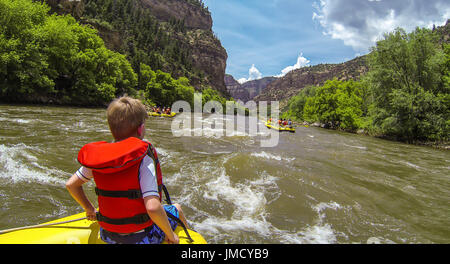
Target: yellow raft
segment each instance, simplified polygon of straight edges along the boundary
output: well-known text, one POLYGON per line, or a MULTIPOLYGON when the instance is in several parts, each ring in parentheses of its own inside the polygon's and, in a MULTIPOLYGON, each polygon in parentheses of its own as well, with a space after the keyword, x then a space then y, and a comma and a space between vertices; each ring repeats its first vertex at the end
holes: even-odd
POLYGON ((171 112, 171 114, 167 114, 161 113, 162 114, 155 112, 148 112, 149 117, 150 116, 159 117, 167 117, 171 118, 175 116, 176 114, 175 112, 171 112))
MULTIPOLYGON (((85 212, 67 217, 48 222, 40 225, 12 229, 0 231, 0 244, 106 244, 99 238, 99 226, 98 222, 85 219, 85 212)), ((199 234, 192 230, 188 229, 188 233, 193 240, 193 243, 189 240, 183 228, 178 226, 175 231, 175 233, 179 238, 180 244, 207 244, 206 240, 199 234)))
POLYGON ((275 126, 272 124, 268 122, 265 122, 265 126, 269 128, 270 129, 274 129, 280 131, 278 132, 283 132, 285 131, 293 133, 295 133, 295 131, 296 131, 294 127, 285 127, 275 126))

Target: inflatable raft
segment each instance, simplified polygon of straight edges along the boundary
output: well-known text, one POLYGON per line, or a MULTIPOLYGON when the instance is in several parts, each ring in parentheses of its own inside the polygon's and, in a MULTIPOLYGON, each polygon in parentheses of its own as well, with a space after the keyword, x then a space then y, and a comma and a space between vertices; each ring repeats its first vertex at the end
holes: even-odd
POLYGON ((171 114, 166 114, 162 113, 162 114, 154 112, 148 112, 149 116, 158 117, 167 117, 171 118, 175 116, 176 114, 175 112, 171 112, 171 114))
MULTIPOLYGON (((48 222, 40 225, 17 228, 0 231, 0 244, 106 244, 99 238, 99 231, 100 227, 98 222, 85 219, 85 212, 67 217, 48 222)), ((188 232, 193 241, 191 241, 182 228, 179 225, 175 231, 179 238, 180 244, 207 244, 206 240, 199 234, 192 230, 188 229, 188 232)))
POLYGON ((278 130, 280 132, 284 132, 284 131, 288 132, 295 133, 295 128, 293 127, 285 127, 275 126, 274 124, 267 122, 265 122, 265 126, 269 128, 270 129, 278 130))

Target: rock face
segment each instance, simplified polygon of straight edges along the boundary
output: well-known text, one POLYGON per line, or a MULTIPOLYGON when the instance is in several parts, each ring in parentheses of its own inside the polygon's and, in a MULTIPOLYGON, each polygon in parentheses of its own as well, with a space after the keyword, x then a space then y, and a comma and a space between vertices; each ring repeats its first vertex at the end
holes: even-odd
POLYGON ((269 84, 278 79, 279 78, 273 77, 264 77, 264 78, 256 80, 249 81, 244 83, 241 85, 244 89, 248 91, 250 99, 252 99, 262 93, 262 92, 269 84))
POLYGON ((213 21, 209 12, 206 12, 197 6, 188 3, 188 1, 182 0, 141 0, 143 8, 149 8, 154 16, 161 21, 168 22, 171 18, 175 18, 185 21, 185 26, 189 29, 199 29, 209 31, 211 31, 213 21))
POLYGON ((249 92, 242 87, 240 83, 236 81, 232 75, 226 74, 225 77, 225 84, 228 92, 234 99, 239 100, 246 102, 250 100, 249 92))
POLYGON ((254 98, 255 101, 280 101, 280 107, 282 108, 285 102, 291 97, 297 94, 302 89, 307 86, 313 85, 314 86, 323 85, 328 80, 335 78, 343 81, 352 79, 357 80, 368 71, 366 60, 366 56, 362 56, 346 62, 338 64, 321 64, 313 66, 301 68, 290 72, 283 77, 271 82, 262 93, 254 98))
MULTIPOLYGON (((225 96, 229 96, 224 82, 227 57, 227 53, 212 31, 212 18, 210 13, 199 0, 121 0, 121 4, 128 8, 149 10, 150 15, 157 19, 160 29, 172 39, 177 41, 189 49, 189 57, 187 61, 175 66, 169 61, 159 69, 170 73, 176 78, 183 76, 188 77, 195 88, 200 90, 209 86, 219 91, 225 96), (175 21, 181 21, 184 29, 176 31, 170 25, 175 21)), ((130 39, 129 29, 125 23, 120 30, 113 26, 114 22, 110 20, 103 23, 102 18, 90 19, 86 15, 85 6, 90 2, 96 1, 97 8, 110 8, 114 13, 115 4, 119 5, 119 0, 104 1, 88 0, 46 0, 53 12, 60 14, 70 14, 82 23, 87 23, 96 28, 108 48, 122 53, 128 46, 130 39)), ((151 47, 139 47, 147 50, 151 54, 151 47)), ((159 36, 144 36, 144 38, 154 38, 159 36)), ((113 13, 111 17, 119 17, 113 13)))
POLYGON ((225 76, 226 63, 228 56, 225 50, 218 39, 214 35, 212 28, 213 22, 210 12, 186 0, 140 0, 143 8, 148 8, 153 15, 159 20, 163 22, 168 22, 172 19, 182 20, 187 31, 183 34, 178 33, 174 37, 190 46, 192 63, 194 68, 204 73, 203 78, 199 78, 191 76, 191 83, 199 89, 202 87, 202 84, 210 85, 214 89, 219 91, 224 95, 228 95, 224 80, 225 76))
POLYGON ((225 75, 226 63, 228 56, 225 49, 222 46, 219 40, 214 37, 212 31, 204 31, 200 29, 189 31, 184 37, 191 49, 191 58, 193 63, 193 67, 204 73, 202 79, 191 78, 192 84, 198 88, 202 86, 201 84, 205 83, 214 89, 220 91, 224 96, 229 96, 225 84, 225 75))
POLYGON ((437 27, 433 27, 433 31, 437 32, 438 36, 440 36, 439 42, 442 43, 449 43, 450 41, 450 19, 449 19, 445 22, 447 23, 443 26, 437 27))
MULTIPOLYGON (((264 91, 253 99, 256 101, 266 101, 275 100, 280 101, 280 108, 286 106, 288 99, 297 94, 302 89, 307 86, 314 85, 314 86, 323 85, 328 80, 335 78, 343 81, 352 79, 357 80, 363 75, 368 72, 367 56, 361 56, 346 62, 338 64, 322 64, 298 69, 290 72, 283 77, 270 83, 264 91)), ((450 43, 450 18, 443 27, 442 26, 432 29, 436 31, 439 38, 440 43, 450 43)))
POLYGON ((256 96, 260 94, 270 83, 279 78, 273 77, 265 77, 261 79, 246 82, 241 84, 235 80, 233 76, 229 75, 225 75, 225 84, 229 93, 234 99, 238 100, 238 99, 244 102, 251 100, 256 96))

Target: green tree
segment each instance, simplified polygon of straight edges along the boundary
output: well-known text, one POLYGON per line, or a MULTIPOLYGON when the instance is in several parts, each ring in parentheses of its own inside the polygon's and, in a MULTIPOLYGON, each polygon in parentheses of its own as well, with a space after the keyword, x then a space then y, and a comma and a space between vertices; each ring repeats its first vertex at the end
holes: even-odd
POLYGON ((288 109, 284 114, 283 112, 282 118, 288 119, 293 119, 299 121, 303 121, 304 119, 304 107, 306 103, 308 97, 313 97, 315 94, 316 86, 308 86, 304 88, 299 92, 299 93, 291 98, 288 103, 288 109))
POLYGON ((36 24, 40 25, 45 22, 49 9, 46 5, 29 1, 19 0, 15 1, 7 0, 0 0, 0 76, 1 84, 0 97, 7 97, 16 100, 21 100, 24 95, 27 96, 33 93, 36 89, 44 93, 52 90, 54 83, 45 71, 48 66, 47 57, 41 51, 40 47, 36 43, 39 39, 35 29, 36 24))
POLYGON ((208 88, 202 90, 202 103, 203 105, 209 101, 215 101, 219 102, 222 106, 224 112, 225 112, 226 106, 226 99, 220 95, 220 94, 218 91, 208 87, 208 88))
POLYGON ((191 86, 188 79, 184 77, 180 77, 176 82, 176 100, 182 100, 188 102, 191 106, 193 109, 194 99, 194 95, 195 91, 194 87, 191 86))
POLYGON ((107 103, 116 96, 127 93, 131 95, 135 93, 136 76, 125 56, 107 49, 94 28, 78 24, 72 16, 48 15, 49 9, 45 4, 28 0, 0 0, 0 64, 0 76, 1 82, 0 99, 19 102, 39 102, 44 98, 50 98, 62 103, 67 103, 85 105, 102 105, 107 103))
POLYGON ((337 128, 352 131, 356 130, 359 126, 361 121, 362 111, 361 84, 352 80, 348 81, 339 81, 336 79, 327 81, 323 86, 316 87, 315 91, 315 95, 308 98, 307 96, 303 111, 303 117, 308 121, 313 122, 318 121, 325 124, 329 124, 333 128, 337 128))
POLYGON ((418 28, 408 35, 403 29, 397 29, 393 32, 385 35, 383 40, 379 41, 373 49, 369 57, 370 70, 369 74, 371 89, 373 96, 373 105, 370 112, 374 127, 383 135, 410 142, 418 140, 443 140, 448 137, 448 115, 449 107, 448 100, 449 92, 446 88, 444 74, 449 71, 445 67, 445 56, 437 41, 437 37, 431 30, 418 28))

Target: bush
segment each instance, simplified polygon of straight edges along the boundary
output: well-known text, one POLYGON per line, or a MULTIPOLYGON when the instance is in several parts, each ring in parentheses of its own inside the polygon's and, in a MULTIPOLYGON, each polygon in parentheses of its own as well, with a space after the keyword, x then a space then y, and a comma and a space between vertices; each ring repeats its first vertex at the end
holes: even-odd
POLYGON ((303 115, 304 119, 311 122, 318 121, 325 124, 328 124, 332 127, 350 131, 354 131, 359 128, 362 114, 362 109, 361 87, 360 83, 353 81, 339 81, 335 79, 333 81, 328 81, 322 86, 316 88, 314 96, 307 97, 304 108, 303 115))
POLYGON ((113 97, 127 93, 133 94, 137 78, 125 56, 107 49, 95 29, 77 23, 73 17, 69 16, 48 15, 49 9, 47 5, 29 0, 0 0, 1 17, 0 22, 0 76, 1 82, 0 99, 7 101, 33 101, 37 98, 51 98, 63 103, 68 103, 70 97, 70 104, 89 105, 103 105, 108 103, 113 97))
POLYGON ((443 51, 437 41, 437 37, 431 30, 418 28, 408 35, 403 29, 398 29, 391 33, 385 35, 384 40, 379 41, 369 57, 370 66, 369 81, 373 97, 373 106, 370 114, 373 119, 373 126, 378 127, 382 135, 411 142, 416 141, 435 141, 448 140, 449 134, 449 97, 448 78, 446 83, 446 77, 449 71, 448 60, 449 52, 448 45, 443 51))

